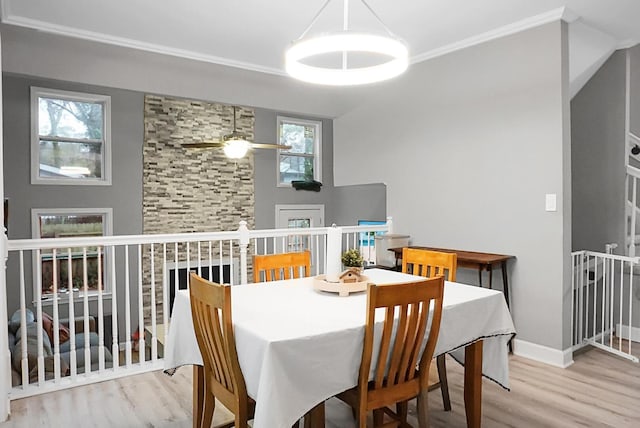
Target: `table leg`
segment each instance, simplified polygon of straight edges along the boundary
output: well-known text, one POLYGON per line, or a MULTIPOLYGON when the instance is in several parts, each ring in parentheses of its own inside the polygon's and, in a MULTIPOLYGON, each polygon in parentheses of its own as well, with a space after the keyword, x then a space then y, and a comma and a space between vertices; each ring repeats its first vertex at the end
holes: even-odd
POLYGON ((503 290, 506 301, 507 306, 510 310, 509 286, 508 284, 507 271, 507 262, 502 260, 501 267, 503 279, 503 290))
POLYGON ((304 421, 305 419, 304 428, 325 428, 325 410, 324 401, 323 401, 310 410, 305 416, 304 421))
POLYGON ((482 276, 483 266, 481 265, 479 265, 478 268, 479 282, 479 286, 482 287, 482 276))
POLYGON ((202 423, 204 396, 204 371, 203 366, 193 365, 193 404, 192 402, 193 410, 193 428, 200 428, 202 423))
MULTIPOLYGON (((507 306, 510 311, 510 305, 509 288, 507 274, 507 260, 501 262, 501 267, 503 279, 503 291, 507 306)), ((512 353, 513 351, 512 338, 508 343, 509 352, 512 353)))
POLYGON ((467 427, 478 428, 481 426, 482 414, 481 408, 482 398, 482 359, 483 341, 480 340, 466 346, 465 351, 464 384, 464 398, 466 414, 467 427))
POLYGON ((492 289, 492 278, 493 266, 488 264, 487 269, 489 272, 489 288, 492 289))

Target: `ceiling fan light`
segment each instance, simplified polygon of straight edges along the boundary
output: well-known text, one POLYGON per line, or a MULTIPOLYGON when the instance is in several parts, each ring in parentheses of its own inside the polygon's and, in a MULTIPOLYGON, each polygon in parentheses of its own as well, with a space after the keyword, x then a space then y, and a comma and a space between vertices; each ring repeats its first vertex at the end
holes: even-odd
POLYGON ((249 148, 250 144, 248 141, 240 139, 232 139, 227 141, 223 148, 225 155, 229 158, 234 159, 238 159, 243 158, 246 154, 249 148))

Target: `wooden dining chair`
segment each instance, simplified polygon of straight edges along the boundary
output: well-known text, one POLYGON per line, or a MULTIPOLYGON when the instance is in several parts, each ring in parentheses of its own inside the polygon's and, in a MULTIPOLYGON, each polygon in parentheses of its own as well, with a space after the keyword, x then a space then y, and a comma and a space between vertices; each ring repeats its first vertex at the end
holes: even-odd
POLYGON ((310 251, 304 251, 302 252, 294 252, 277 254, 263 255, 255 255, 253 261, 254 283, 262 282, 261 273, 264 273, 264 281, 270 281, 295 278, 310 276, 311 270, 311 258, 310 251))
POLYGON ((418 419, 420 428, 428 427, 428 374, 436 344, 441 321, 444 283, 444 277, 435 277, 416 283, 403 283, 378 286, 369 283, 367 293, 367 314, 362 358, 357 386, 336 396, 354 408, 359 428, 365 428, 368 412, 373 411, 374 427, 388 426, 383 424, 385 414, 393 419, 393 426, 407 427, 406 415, 407 401, 417 397, 418 419), (377 308, 383 308, 385 314, 381 332, 375 333, 376 313, 377 308), (374 335, 381 338, 377 354, 377 361, 373 361, 374 335), (374 363, 373 380, 369 376, 374 363), (396 404, 395 412, 388 407, 396 404), (420 357, 420 351, 424 345, 424 351, 420 357))
MULTIPOLYGON (((199 392, 203 396, 194 398, 201 406, 194 406, 194 420, 200 422, 199 427, 211 427, 215 406, 216 397, 234 416, 236 421, 222 426, 227 427, 246 428, 248 420, 252 419, 255 408, 255 401, 248 397, 244 380, 237 357, 232 321, 231 306, 231 287, 210 282, 191 272, 189 285, 193 323, 197 341, 204 363, 204 390, 199 392)), ((198 426, 197 422, 193 426, 198 426)))
MULTIPOLYGON (((402 263, 402 272, 429 278, 440 275, 445 276, 447 281, 455 282, 456 278, 457 262, 457 254, 453 253, 439 252, 421 249, 403 248, 402 263)), ((436 357, 437 362, 438 382, 431 385, 429 390, 441 389, 443 404, 445 411, 450 411, 451 407, 446 370, 446 355, 443 354, 436 357)))

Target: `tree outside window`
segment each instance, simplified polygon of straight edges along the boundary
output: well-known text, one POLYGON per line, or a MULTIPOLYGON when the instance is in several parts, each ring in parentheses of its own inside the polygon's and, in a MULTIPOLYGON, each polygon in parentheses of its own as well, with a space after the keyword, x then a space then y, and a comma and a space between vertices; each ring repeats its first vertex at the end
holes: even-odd
POLYGON ((278 117, 278 138, 279 144, 291 146, 290 150, 278 150, 278 186, 290 186, 293 180, 312 180, 321 181, 321 122, 317 121, 283 117, 278 117))
POLYGON ((110 184, 110 141, 109 137, 110 111, 110 97, 106 96, 45 89, 32 87, 32 184, 110 184))

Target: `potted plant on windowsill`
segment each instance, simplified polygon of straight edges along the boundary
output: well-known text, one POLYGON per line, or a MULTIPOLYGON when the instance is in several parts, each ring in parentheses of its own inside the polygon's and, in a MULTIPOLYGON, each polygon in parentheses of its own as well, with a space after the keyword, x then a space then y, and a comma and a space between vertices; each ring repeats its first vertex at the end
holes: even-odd
POLYGON ((352 270, 358 274, 362 272, 364 260, 359 250, 357 249, 351 249, 346 251, 342 254, 341 259, 343 266, 348 270, 352 270))

